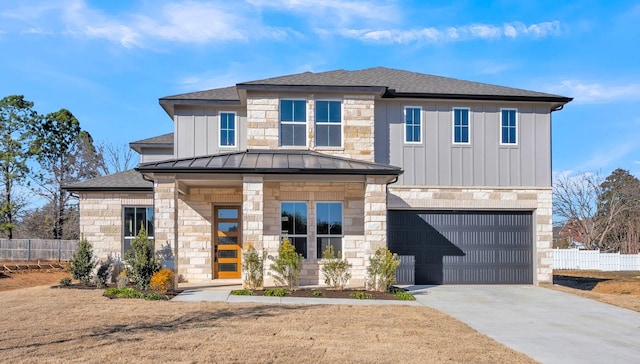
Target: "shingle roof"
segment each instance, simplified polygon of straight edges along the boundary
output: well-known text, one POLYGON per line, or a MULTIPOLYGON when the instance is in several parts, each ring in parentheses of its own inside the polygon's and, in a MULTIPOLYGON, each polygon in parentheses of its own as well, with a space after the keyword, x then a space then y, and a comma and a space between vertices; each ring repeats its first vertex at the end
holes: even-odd
POLYGON ((132 142, 130 142, 130 145, 144 145, 167 144, 173 144, 174 140, 174 133, 172 132, 170 133, 169 133, 144 139, 132 142))
POLYGON ((240 83, 236 86, 171 96, 160 99, 161 102, 174 103, 178 101, 241 101, 237 90, 261 88, 271 89, 320 88, 362 88, 371 92, 380 92, 385 97, 412 97, 435 98, 478 99, 548 101, 566 103, 573 99, 557 95, 489 84, 456 79, 382 67, 376 67, 357 71, 337 70, 317 73, 307 72, 240 83))
POLYGON ((89 191, 153 191, 153 183, 143 179, 143 177, 140 173, 133 169, 129 170, 76 183, 62 187, 66 190, 72 192, 89 191))
POLYGON ((272 174, 339 174, 362 175, 398 175, 403 172, 400 168, 384 164, 370 163, 352 159, 331 156, 308 150, 246 150, 248 151, 189 158, 147 163, 139 165, 136 169, 141 172, 186 173, 249 173, 272 174))

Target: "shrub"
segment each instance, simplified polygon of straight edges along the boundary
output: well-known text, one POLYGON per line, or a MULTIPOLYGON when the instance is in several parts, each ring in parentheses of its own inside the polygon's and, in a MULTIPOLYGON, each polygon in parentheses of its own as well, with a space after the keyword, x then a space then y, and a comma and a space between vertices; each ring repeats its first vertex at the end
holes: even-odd
POLYGON ((278 256, 270 266, 271 270, 275 273, 274 278, 277 286, 284 286, 294 291, 298 286, 299 273, 301 266, 302 256, 295 251, 295 247, 291 244, 288 238, 284 238, 282 243, 279 248, 278 252, 278 256))
POLYGON ((102 288, 106 287, 109 282, 110 276, 113 270, 114 261, 110 253, 105 260, 101 260, 98 264, 96 272, 93 278, 94 283, 98 288, 102 288))
POLYGON ((282 288, 275 288, 273 289, 269 289, 265 290, 264 295, 264 296, 283 297, 287 295, 288 294, 287 290, 286 290, 282 288))
POLYGON ((415 298, 410 292, 404 291, 396 291, 395 294, 396 298, 400 300, 404 300, 411 301, 415 300, 415 298))
POLYGON ((357 291, 351 293, 350 296, 357 299, 372 299, 373 297, 372 295, 366 292, 357 291))
POLYGON ((251 289, 259 289, 263 286, 264 278, 264 262, 266 258, 266 252, 259 253, 252 245, 247 250, 243 252, 243 257, 242 268, 244 275, 244 287, 251 289))
POLYGON ((320 290, 312 290, 312 296, 315 297, 323 297, 325 296, 325 292, 320 290))
POLYGON ((401 262, 397 259, 397 254, 391 252, 386 248, 379 248, 372 257, 369 258, 370 263, 367 269, 367 278, 368 288, 372 290, 384 292, 388 291, 392 287, 395 282, 395 272, 401 262))
POLYGON ((65 278, 61 278, 59 282, 60 286, 71 286, 72 282, 72 280, 68 277, 63 277, 65 278))
POLYGON ((229 293, 232 295, 245 296, 249 296, 253 295, 253 291, 249 289, 241 289, 239 290, 233 290, 229 293))
POLYGON ((161 293, 165 293, 173 288, 174 278, 174 273, 170 269, 164 268, 153 274, 150 280, 150 289, 155 292, 161 293))
POLYGON ((339 251, 336 257, 336 255, 332 245, 328 245, 323 252, 323 258, 325 261, 321 263, 322 265, 321 269, 324 279, 325 284, 335 289, 344 290, 345 287, 351 276, 350 270, 352 266, 346 259, 343 260, 339 251))
POLYGON ((127 277, 127 272, 128 271, 124 270, 122 271, 121 271, 116 280, 116 284, 118 288, 122 288, 126 287, 129 283, 130 282, 128 276, 127 277))
POLYGON ((155 293, 149 293, 145 294, 137 291, 131 287, 119 288, 113 287, 105 290, 106 291, 102 294, 106 296, 121 298, 129 298, 151 300, 159 300, 160 296, 155 293))
POLYGON ((148 239, 148 237, 144 227, 141 227, 139 234, 132 242, 131 249, 125 255, 125 261, 128 267, 127 272, 129 277, 136 285, 140 289, 148 289, 151 278, 155 272, 159 271, 161 267, 159 261, 154 255, 154 243, 148 239))
POLYGON ((93 269, 97 263, 93 254, 92 246, 86 239, 82 238, 79 242, 77 247, 69 263, 69 271, 72 275, 74 279, 80 280, 81 283, 86 284, 90 284, 93 269))

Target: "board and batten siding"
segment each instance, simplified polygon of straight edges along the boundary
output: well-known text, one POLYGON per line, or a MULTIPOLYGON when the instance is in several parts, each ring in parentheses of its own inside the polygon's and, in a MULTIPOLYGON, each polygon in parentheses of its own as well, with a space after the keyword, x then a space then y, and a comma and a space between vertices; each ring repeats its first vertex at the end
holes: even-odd
POLYGON ((181 106, 175 108, 174 120, 175 124, 174 129, 174 133, 175 158, 188 158, 228 152, 232 152, 246 149, 246 109, 234 106, 206 107, 187 107, 181 106), (236 112, 236 146, 219 148, 219 112, 236 112))
POLYGON ((551 185, 551 115, 549 105, 542 103, 485 103, 471 102, 431 103, 408 101, 376 101, 375 112, 375 161, 398 166, 404 170, 397 183, 401 185, 455 186, 526 186, 547 187, 551 185), (422 142, 418 144, 406 144, 404 138, 404 106, 421 107, 422 142), (517 145, 500 145, 500 108, 517 108, 517 145), (470 144, 453 144, 453 108, 469 108, 470 144))
POLYGON ((150 148, 146 147, 141 149, 142 153, 140 155, 140 163, 156 162, 159 161, 166 160, 174 158, 173 148, 150 148))

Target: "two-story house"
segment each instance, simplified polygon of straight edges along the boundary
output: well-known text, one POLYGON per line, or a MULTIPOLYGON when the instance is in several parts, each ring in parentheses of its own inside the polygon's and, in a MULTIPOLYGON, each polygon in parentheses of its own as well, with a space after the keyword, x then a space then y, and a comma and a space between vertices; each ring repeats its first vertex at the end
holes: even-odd
MULTIPOLYGON (((551 114, 572 99, 555 95, 380 67, 355 71, 308 72, 242 83, 227 87, 160 98, 160 105, 173 120, 175 132, 130 143, 142 158, 136 169, 83 182, 67 187, 79 196, 81 233, 101 256, 111 253, 122 255, 143 225, 176 272, 192 282, 241 277, 242 249, 251 245, 275 257, 283 237, 288 237, 304 258, 301 285, 323 284, 320 269, 322 251, 330 244, 353 264, 351 286, 363 285, 369 257, 381 246, 399 254, 416 256, 415 283, 535 283, 552 281, 551 114)), ((272 283, 267 270, 266 285, 272 283)))

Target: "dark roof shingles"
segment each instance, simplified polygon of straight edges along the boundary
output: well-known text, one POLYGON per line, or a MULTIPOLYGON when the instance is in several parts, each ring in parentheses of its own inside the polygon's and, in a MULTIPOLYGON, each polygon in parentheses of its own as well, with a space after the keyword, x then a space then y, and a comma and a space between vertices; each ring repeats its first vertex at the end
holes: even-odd
POLYGON ((149 191, 153 191, 153 183, 143 179, 143 177, 140 173, 133 169, 84 181, 65 186, 63 188, 69 191, 149 191))

